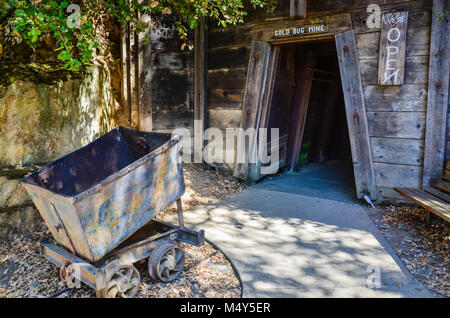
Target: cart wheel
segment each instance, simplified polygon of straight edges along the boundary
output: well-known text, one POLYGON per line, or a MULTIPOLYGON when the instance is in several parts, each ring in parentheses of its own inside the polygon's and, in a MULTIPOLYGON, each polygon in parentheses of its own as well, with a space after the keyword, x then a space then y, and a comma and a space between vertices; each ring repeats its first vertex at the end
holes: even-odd
POLYGON ((135 267, 131 265, 125 265, 120 267, 113 273, 108 281, 107 285, 106 296, 109 298, 114 298, 118 296, 122 298, 133 298, 138 291, 140 282, 140 277, 139 273, 135 267))
POLYGON ((67 264, 69 265, 65 265, 60 268, 60 276, 61 280, 65 282, 67 287, 70 288, 77 288, 81 287, 81 282, 72 274, 74 274, 76 269, 74 264, 67 264))
POLYGON ((153 280, 159 280, 166 283, 170 282, 176 279, 181 273, 184 268, 185 260, 185 254, 183 250, 176 244, 172 242, 166 242, 157 246, 153 251, 149 259, 148 267, 150 275, 153 280))

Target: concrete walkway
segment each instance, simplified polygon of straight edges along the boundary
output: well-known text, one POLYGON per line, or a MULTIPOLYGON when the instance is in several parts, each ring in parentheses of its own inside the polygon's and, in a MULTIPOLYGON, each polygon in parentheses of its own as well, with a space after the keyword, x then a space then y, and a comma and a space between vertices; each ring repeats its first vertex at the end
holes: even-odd
POLYGON ((431 293, 410 275, 395 255, 361 206, 345 202, 257 188, 253 187, 221 202, 200 207, 185 213, 186 226, 196 229, 204 229, 207 238, 216 244, 233 262, 243 281, 243 297, 433 297, 431 293), (376 272, 379 268, 381 287, 372 289, 366 287, 368 276, 376 272))

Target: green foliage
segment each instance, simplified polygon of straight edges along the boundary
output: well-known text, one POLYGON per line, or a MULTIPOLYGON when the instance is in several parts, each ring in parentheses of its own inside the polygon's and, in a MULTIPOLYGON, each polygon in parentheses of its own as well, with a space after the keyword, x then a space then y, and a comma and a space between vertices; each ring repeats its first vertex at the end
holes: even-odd
POLYGON ((310 158, 310 151, 312 146, 312 142, 311 141, 307 141, 302 144, 302 147, 298 162, 298 165, 302 165, 308 163, 310 158))
MULTIPOLYGON (((188 29, 195 29, 200 17, 207 17, 216 21, 222 27, 243 22, 246 13, 243 0, 108 0, 83 0, 73 1, 78 7, 71 6, 71 0, 60 1, 54 0, 0 0, 0 21, 7 19, 14 33, 28 44, 32 49, 40 46, 47 36, 52 36, 56 41, 57 58, 64 63, 66 68, 75 71, 84 66, 92 63, 95 50, 99 48, 94 23, 100 17, 112 18, 124 28, 129 22, 133 24, 137 33, 145 32, 150 26, 138 18, 144 14, 173 15, 181 39, 187 42, 188 29)), ((265 8, 269 12, 275 10, 276 0, 248 0, 253 7, 265 8)), ((185 42, 181 49, 187 47, 185 42)))
POLYGON ((437 15, 440 22, 443 22, 446 17, 448 16, 449 10, 444 10, 446 11, 441 12, 437 10, 434 10, 434 13, 437 15))

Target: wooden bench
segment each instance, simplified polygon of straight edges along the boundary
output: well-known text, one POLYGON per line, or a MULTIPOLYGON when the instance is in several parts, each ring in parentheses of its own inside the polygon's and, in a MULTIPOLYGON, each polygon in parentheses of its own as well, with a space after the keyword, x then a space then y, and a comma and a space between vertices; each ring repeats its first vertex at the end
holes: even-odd
POLYGON ((443 175, 440 181, 431 186, 424 186, 422 190, 418 189, 404 188, 393 188, 398 192, 427 210, 426 222, 429 223, 430 217, 430 212, 440 217, 450 223, 450 161, 448 161, 445 168, 443 175))

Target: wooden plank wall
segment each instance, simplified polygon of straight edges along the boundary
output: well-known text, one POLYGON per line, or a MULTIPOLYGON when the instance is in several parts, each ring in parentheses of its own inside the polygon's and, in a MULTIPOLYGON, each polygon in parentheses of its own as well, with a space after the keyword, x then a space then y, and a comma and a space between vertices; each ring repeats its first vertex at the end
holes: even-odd
POLYGON ((444 167, 446 142, 446 134, 448 111, 448 102, 450 63, 450 42, 449 37, 450 27, 449 16, 443 18, 438 16, 442 13, 448 13, 450 4, 450 0, 433 0, 433 11, 437 13, 433 15, 431 30, 431 39, 429 73, 427 111, 425 139, 425 151, 423 181, 423 186, 429 186, 438 182, 441 178, 444 171, 444 167))
MULTIPOLYGON (((417 188, 421 187, 424 144, 425 122, 426 114, 430 32, 432 0, 419 0, 409 1, 359 0, 355 1, 337 0, 320 1, 308 0, 308 16, 348 12, 352 13, 352 18, 361 69, 375 172, 379 197, 402 199, 391 187, 397 186, 417 188), (405 85, 398 87, 381 87, 377 85, 377 77, 380 29, 369 29, 365 21, 368 17, 367 5, 378 2, 383 12, 398 11, 409 11, 409 22, 407 38, 405 85)), ((239 127, 252 37, 252 27, 256 24, 270 20, 284 19, 289 17, 289 1, 280 1, 279 8, 269 16, 262 9, 251 10, 245 24, 224 29, 219 28, 215 23, 210 22, 208 28, 208 58, 209 62, 208 77, 208 88, 209 100, 208 111, 210 127, 218 127, 222 129, 239 127)), ((450 128, 448 138, 450 147, 450 128)))
MULTIPOLYGON (((152 67, 149 76, 151 76, 151 85, 152 113, 153 131, 160 132, 170 132, 176 128, 187 128, 193 131, 194 106, 193 97, 194 97, 193 66, 193 51, 186 48, 182 52, 181 48, 182 42, 179 38, 178 31, 174 25, 173 21, 167 17, 152 17, 152 21, 156 21, 156 25, 152 28, 151 41, 152 48, 151 53, 152 58, 151 63, 152 67)), ((193 35, 189 36, 193 39, 193 35)))
MULTIPOLYGON (((450 98, 449 98, 448 107, 447 122, 446 141, 446 147, 445 160, 448 161, 450 160, 450 98)), ((449 90, 449 95, 450 97, 450 88, 449 90)), ((450 81, 450 77, 449 75, 449 79, 450 81)))
POLYGON ((381 198, 392 198, 404 201, 396 192, 392 191, 393 186, 420 188, 422 181, 427 100, 429 51, 431 16, 432 1, 411 1, 403 3, 382 6, 382 11, 409 11, 409 22, 407 38, 404 85, 396 87, 384 87, 376 85, 379 39, 379 30, 371 30, 361 23, 357 38, 357 42, 365 92, 365 99, 368 117, 377 187, 381 198))

